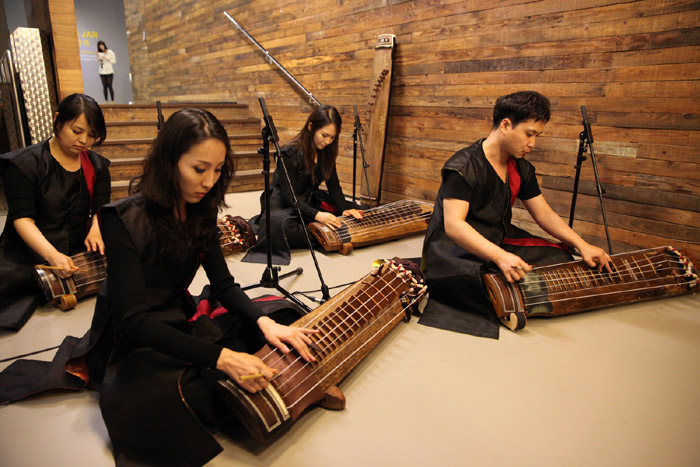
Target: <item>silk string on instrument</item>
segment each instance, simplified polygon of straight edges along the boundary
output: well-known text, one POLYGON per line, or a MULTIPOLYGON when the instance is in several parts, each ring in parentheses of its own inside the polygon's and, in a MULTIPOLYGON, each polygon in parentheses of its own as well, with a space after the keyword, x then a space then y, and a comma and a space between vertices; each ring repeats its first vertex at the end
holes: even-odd
POLYGON ((369 116, 364 139, 365 143, 368 175, 367 179, 362 177, 361 196, 366 197, 366 203, 370 206, 375 206, 379 204, 384 158, 392 74, 393 54, 395 42, 395 34, 380 34, 376 44, 368 106, 369 106, 369 116))
POLYGON ((258 444, 262 444, 292 424, 306 408, 314 404, 333 409, 342 409, 345 405, 345 398, 337 385, 400 321, 409 319, 411 311, 426 294, 422 273, 415 264, 396 258, 375 263, 376 269, 296 322, 292 326, 318 330, 318 333, 309 335, 312 341, 311 348, 317 361, 305 362, 294 349, 286 355, 266 344, 256 355, 278 372, 265 389, 254 394, 248 392, 229 379, 218 380, 221 391, 233 411, 258 444))
POLYGON ((381 243, 426 231, 433 211, 433 204, 424 201, 414 200, 401 200, 363 211, 363 219, 356 219, 351 216, 342 216, 337 218, 343 226, 339 228, 332 228, 317 222, 309 223, 309 229, 326 251, 337 251, 345 255, 350 253, 354 248, 381 243))
POLYGON ((484 275, 484 282, 488 295, 501 322, 512 330, 523 329, 528 317, 551 317, 672 296, 694 293, 699 283, 697 263, 684 252, 669 246, 613 255, 610 265, 613 273, 588 266, 583 260, 533 268, 520 282, 508 283, 501 273, 492 273, 484 275))
POLYGON ((218 218, 217 223, 220 233, 220 244, 224 255, 228 255, 249 249, 256 244, 256 239, 254 231, 248 222, 240 216, 225 215, 218 218))
POLYGON ((106 258, 98 252, 83 252, 71 256, 73 263, 79 270, 67 278, 60 278, 56 273, 56 269, 47 269, 45 265, 36 265, 33 271, 34 276, 45 299, 54 306, 64 311, 74 308, 80 298, 97 293, 106 276, 106 258))

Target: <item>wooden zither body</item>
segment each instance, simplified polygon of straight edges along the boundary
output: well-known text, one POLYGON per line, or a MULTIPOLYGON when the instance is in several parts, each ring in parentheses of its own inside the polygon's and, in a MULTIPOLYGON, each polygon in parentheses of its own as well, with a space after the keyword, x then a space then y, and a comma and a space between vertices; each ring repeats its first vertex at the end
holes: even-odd
POLYGON ((683 294, 696 292, 700 283, 697 264, 683 252, 672 247, 659 247, 612 256, 611 273, 592 268, 582 261, 577 261, 533 268, 520 283, 508 283, 500 273, 484 275, 484 283, 497 315, 506 326, 514 330, 523 329, 529 316, 552 317, 683 294))
POLYGON ((35 267, 33 273, 45 298, 53 305, 64 311, 68 310, 76 306, 78 299, 97 293, 106 276, 106 258, 98 252, 83 252, 71 256, 74 265, 80 269, 70 277, 64 279, 59 277, 54 270, 44 269, 39 265, 35 267))
POLYGON ((433 204, 424 201, 412 200, 401 200, 363 211, 363 219, 356 219, 351 216, 342 216, 337 219, 342 223, 342 227, 334 229, 317 222, 309 223, 309 229, 326 251, 338 251, 342 254, 349 254, 354 248, 381 243, 426 231, 433 211, 433 204))
POLYGON ((220 233, 220 244, 224 255, 228 255, 249 249, 256 244, 256 238, 252 228, 249 223, 239 216, 224 215, 217 219, 217 223, 220 233))
POLYGON ((313 404, 320 404, 326 407, 339 409, 344 407, 344 397, 336 386, 401 320, 408 319, 412 307, 422 299, 426 291, 420 271, 416 268, 406 269, 399 258, 389 261, 385 261, 376 269, 296 322, 292 326, 316 329, 318 333, 310 335, 315 362, 305 362, 294 350, 285 355, 278 350, 267 345, 256 354, 269 366, 276 369, 278 373, 264 390, 251 394, 228 379, 219 380, 224 396, 238 417, 257 442, 262 444, 297 419, 306 408, 313 404))
MULTIPOLYGON (((78 300, 86 296, 93 295, 98 292, 106 276, 106 258, 97 252, 82 252, 71 257, 74 263, 80 270, 67 279, 60 278, 54 270, 44 269, 39 265, 35 267, 33 273, 46 300, 53 305, 64 311, 74 308, 78 300)), ((242 217, 226 215, 219 218, 217 222, 220 233, 220 245, 225 255, 245 250, 253 246, 256 241, 252 228, 242 217)))

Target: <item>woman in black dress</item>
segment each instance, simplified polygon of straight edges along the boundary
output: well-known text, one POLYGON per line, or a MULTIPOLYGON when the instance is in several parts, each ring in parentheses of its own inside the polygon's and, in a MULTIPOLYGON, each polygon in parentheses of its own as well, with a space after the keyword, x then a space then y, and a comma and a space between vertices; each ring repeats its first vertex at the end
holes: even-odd
POLYGON ((104 244, 95 213, 110 200, 111 187, 108 160, 90 149, 100 145, 106 138, 105 121, 100 107, 91 97, 81 94, 74 94, 65 98, 59 105, 54 116, 54 136, 47 141, 0 156, 0 170, 9 208, 6 224, 0 242, 0 327, 16 330, 23 326, 41 301, 39 289, 32 275, 32 269, 35 264, 47 262, 52 266, 60 268, 57 273, 60 277, 68 277, 77 270, 70 256, 86 250, 104 252, 104 244))
POLYGON ((150 152, 133 196, 106 206, 101 213, 107 254, 107 283, 98 296, 92 332, 102 337, 88 358, 88 365, 96 382, 102 380, 100 405, 112 442, 117 463, 151 463, 196 465, 207 461, 222 449, 208 432, 228 423, 233 416, 208 376, 224 375, 252 393, 264 389, 274 371, 253 355, 266 341, 284 352, 290 351, 288 343, 306 360, 314 360, 308 348, 310 331, 281 325, 264 315, 235 282, 228 269, 219 244, 216 218, 233 173, 233 159, 226 132, 220 122, 209 112, 198 109, 184 109, 173 114, 165 124, 150 152), (204 268, 215 296, 227 311, 214 319, 205 316, 195 319, 196 306, 186 290, 200 265, 204 268), (242 380, 241 376, 263 374, 258 378, 242 380))
MULTIPOLYGON (((336 161, 338 153, 338 136, 341 130, 342 120, 339 113, 335 107, 325 105, 317 108, 309 115, 303 128, 295 138, 281 149, 281 156, 284 160, 292 187, 300 205, 301 219, 296 211, 289 185, 278 163, 273 178, 270 195, 272 251, 277 264, 290 264, 290 249, 307 247, 306 237, 304 233, 302 223, 318 222, 334 228, 342 226, 337 216, 352 216, 359 219, 363 216, 355 204, 346 200, 340 185, 336 169, 336 161), (324 181, 326 185, 327 191, 318 188, 324 181)), ((264 197, 261 197, 260 227, 258 233, 258 242, 243 261, 264 262, 266 249, 266 231, 264 197)))
MULTIPOLYGON (((107 257, 107 278, 99 292, 91 328, 82 339, 66 337, 52 362, 18 360, 0 374, 0 405, 51 389, 81 389, 87 386, 100 391, 100 408, 108 431, 117 465, 203 465, 223 450, 210 433, 237 421, 218 391, 220 378, 229 378, 251 393, 264 389, 275 372, 253 354, 267 342, 286 353, 291 345, 305 361, 313 361, 308 334, 315 332, 281 325, 267 316, 244 293, 229 272, 218 239, 217 215, 233 173, 233 157, 225 129, 211 113, 198 109, 182 109, 169 118, 150 151, 135 187, 136 194, 103 207, 100 213, 107 257), (220 302, 224 307, 199 306, 187 290, 201 264, 213 290, 206 303, 220 302)), ((289 310, 279 309, 269 316, 279 317, 289 310)), ((285 319, 292 322, 294 313, 287 313, 285 319)))

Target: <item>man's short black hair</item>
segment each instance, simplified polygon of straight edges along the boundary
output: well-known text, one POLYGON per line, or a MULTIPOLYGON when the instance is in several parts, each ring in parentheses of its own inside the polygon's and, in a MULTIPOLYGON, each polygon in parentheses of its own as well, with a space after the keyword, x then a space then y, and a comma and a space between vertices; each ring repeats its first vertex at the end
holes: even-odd
POLYGON ((499 97, 494 108, 493 117, 493 128, 497 129, 503 119, 508 118, 515 127, 522 122, 533 118, 537 121, 544 121, 546 124, 550 118, 550 103, 548 98, 538 92, 532 91, 520 91, 515 93, 499 97))

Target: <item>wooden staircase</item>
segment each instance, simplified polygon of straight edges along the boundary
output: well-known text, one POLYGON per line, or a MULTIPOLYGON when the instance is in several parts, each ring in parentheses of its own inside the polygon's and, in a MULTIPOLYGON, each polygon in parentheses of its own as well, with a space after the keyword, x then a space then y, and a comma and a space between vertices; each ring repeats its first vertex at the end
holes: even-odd
MULTIPOLYGON (((142 162, 157 134, 157 108, 155 104, 136 105, 120 104, 103 104, 101 107, 105 116, 107 131, 107 139, 101 146, 94 149, 111 161, 110 170, 112 182, 112 201, 127 197, 129 180, 140 173, 142 162)), ((228 192, 237 192, 259 190, 265 186, 262 174, 262 158, 257 153, 258 148, 262 146, 261 129, 261 120, 250 116, 248 105, 233 103, 174 103, 160 105, 165 119, 177 110, 187 107, 198 107, 208 110, 218 118, 226 128, 235 157, 236 174, 228 192)))

